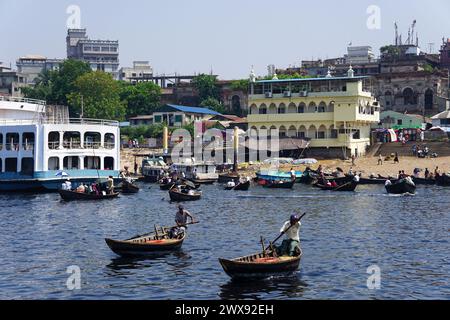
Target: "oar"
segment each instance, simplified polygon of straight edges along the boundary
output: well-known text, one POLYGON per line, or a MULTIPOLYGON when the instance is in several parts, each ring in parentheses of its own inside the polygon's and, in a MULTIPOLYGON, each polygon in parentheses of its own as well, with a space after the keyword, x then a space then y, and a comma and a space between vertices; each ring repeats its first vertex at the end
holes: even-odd
POLYGON ((344 187, 352 183, 353 182, 349 182, 344 184, 340 186, 339 186, 333 190, 335 191, 339 190, 344 187))
MULTIPOLYGON (((193 222, 178 226, 179 225, 175 226, 169 228, 167 229, 171 229, 179 227, 185 227, 189 225, 199 224, 201 222, 199 221, 195 221, 193 222)), ((137 235, 134 237, 127 240, 125 241, 132 240, 143 237, 148 236, 156 233, 146 233, 148 234, 137 235)), ((156 231, 156 228, 155 229, 156 231)))
MULTIPOLYGON (((291 229, 294 225, 291 224, 288 229, 281 233, 275 240, 271 242, 271 245, 273 245, 283 236, 291 229)), ((305 213, 300 217, 299 221, 304 217, 307 213, 305 213)), ((266 251, 270 249, 270 245, 269 247, 268 247, 263 251, 266 251)))

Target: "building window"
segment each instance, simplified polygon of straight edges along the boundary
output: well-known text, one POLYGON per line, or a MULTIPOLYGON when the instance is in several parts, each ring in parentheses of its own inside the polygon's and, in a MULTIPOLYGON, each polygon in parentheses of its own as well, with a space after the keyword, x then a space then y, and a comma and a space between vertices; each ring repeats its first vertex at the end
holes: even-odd
POLYGON ((84 160, 84 169, 89 170, 100 170, 100 158, 98 157, 85 157, 84 160))
POLYGON ((156 115, 154 118, 155 123, 162 123, 162 116, 160 115, 156 115))
POLYGON ((16 173, 17 171, 17 158, 6 158, 5 161, 5 172, 10 173, 16 173))
POLYGON ((267 109, 265 108, 260 108, 259 110, 259 114, 267 114, 267 109))
POLYGON ((29 175, 32 176, 34 172, 34 159, 32 158, 22 158, 21 165, 21 173, 25 175, 29 175))
POLYGON ((182 119, 183 119, 182 115, 175 115, 175 123, 182 123, 182 119))
POLYGON ((316 135, 316 139, 325 139, 325 132, 323 131, 318 131, 316 135))
POLYGON ((110 170, 110 171, 114 170, 114 158, 110 157, 105 157, 104 162, 104 170, 110 170))
POLYGON ((0 158, 0 172, 3 172, 3 160, 4 159, 0 158))
POLYGON ((96 132, 86 132, 84 136, 84 148, 91 149, 99 149, 101 146, 101 134, 96 132))
POLYGON ((107 133, 105 136, 105 148, 108 149, 114 149, 115 147, 115 135, 111 133, 107 133))
POLYGON ((60 146, 60 133, 58 132, 50 132, 48 135, 48 147, 50 150, 54 150, 59 148, 60 146))
POLYGON ((58 157, 50 157, 48 160, 48 170, 51 171, 55 171, 59 170, 60 166, 60 161, 58 157))
POLYGON ((79 165, 79 158, 76 156, 73 156, 69 157, 65 157, 63 161, 63 169, 66 170, 77 170, 80 168, 79 165))
POLYGON ((11 151, 18 151, 19 149, 19 134, 17 133, 8 133, 6 136, 6 150, 11 151))
MULTIPOLYGON (((0 150, 4 149, 3 148, 3 135, 4 134, 0 133, 0 150)), ((1 166, 0 169, 1 171, 1 166)))
POLYGON ((403 123, 402 119, 398 119, 397 121, 397 125, 403 125, 403 123))
POLYGON ((334 129, 331 129, 330 134, 330 138, 333 139, 337 139, 338 137, 338 130, 334 129))
POLYGON ((63 147, 67 149, 74 149, 81 148, 81 136, 79 132, 65 132, 63 138, 63 147))

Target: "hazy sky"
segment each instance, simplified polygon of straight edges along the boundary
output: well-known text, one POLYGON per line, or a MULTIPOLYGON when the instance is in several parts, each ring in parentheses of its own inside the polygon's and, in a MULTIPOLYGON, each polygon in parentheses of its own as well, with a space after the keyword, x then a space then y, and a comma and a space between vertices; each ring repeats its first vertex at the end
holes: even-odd
POLYGON ((442 37, 450 37, 450 2, 446 0, 379 0, 314 1, 290 0, 173 0, 169 1, 137 0, 120 1, 92 0, 0 0, 0 61, 14 66, 17 57, 29 54, 38 54, 53 58, 64 58, 66 54, 65 46, 67 11, 69 5, 78 5, 81 10, 81 26, 88 29, 89 38, 120 40, 120 66, 131 66, 133 60, 150 60, 156 74, 184 73, 189 74, 202 72, 209 73, 211 69, 223 79, 247 77, 253 64, 258 75, 267 74, 267 65, 273 64, 280 68, 299 64, 302 59, 338 57, 345 54, 347 45, 351 42, 355 45, 371 45, 378 56, 380 46, 394 42, 394 21, 398 22, 405 41, 409 26, 415 18, 422 48, 428 51, 429 43, 434 43, 435 52, 440 46, 442 37), (367 10, 373 4, 381 9, 381 28, 372 30, 367 27, 368 14, 367 10))

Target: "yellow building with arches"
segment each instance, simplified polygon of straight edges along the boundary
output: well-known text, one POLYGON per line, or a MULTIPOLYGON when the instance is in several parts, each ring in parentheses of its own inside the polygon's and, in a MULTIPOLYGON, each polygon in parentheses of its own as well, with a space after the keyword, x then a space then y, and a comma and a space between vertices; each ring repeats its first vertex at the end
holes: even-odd
POLYGON ((254 75, 250 80, 249 111, 248 118, 249 128, 257 131, 259 135, 266 132, 271 136, 273 130, 277 131, 280 137, 294 137, 310 140, 310 155, 328 155, 332 156, 340 154, 361 156, 365 154, 370 144, 371 125, 380 122, 380 108, 371 92, 371 79, 367 77, 354 77, 351 68, 348 77, 331 77, 321 78, 256 81, 254 75))

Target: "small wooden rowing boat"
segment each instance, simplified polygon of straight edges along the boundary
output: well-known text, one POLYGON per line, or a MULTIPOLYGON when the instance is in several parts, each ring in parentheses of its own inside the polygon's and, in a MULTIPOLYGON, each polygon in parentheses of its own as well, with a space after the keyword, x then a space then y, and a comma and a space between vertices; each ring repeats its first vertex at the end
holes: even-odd
POLYGON ((251 279, 262 279, 292 273, 297 271, 299 267, 302 254, 300 249, 300 255, 295 257, 278 257, 268 256, 261 253, 231 260, 223 259, 219 259, 219 261, 224 270, 230 277, 240 279, 238 278, 251 279))
POLYGON ((173 187, 173 188, 169 190, 169 193, 171 201, 176 202, 192 201, 196 201, 201 199, 202 193, 197 191, 192 191, 190 192, 186 189, 179 190, 177 187, 173 187))
POLYGON ((108 194, 104 195, 102 194, 98 195, 96 194, 80 193, 73 191, 64 190, 60 190, 58 191, 62 199, 66 201, 83 200, 87 201, 100 200, 104 200, 116 198, 119 196, 119 193, 108 194))
POLYGON ((333 187, 334 186, 323 185, 316 183, 318 184, 314 184, 314 186, 321 189, 321 190, 332 191, 352 192, 355 191, 358 185, 358 182, 354 181, 353 181, 351 182, 350 182, 333 187))
POLYGON ((250 187, 251 183, 250 181, 245 181, 247 182, 239 183, 233 187, 226 186, 225 189, 225 190, 230 191, 230 190, 241 191, 248 191, 250 187))
POLYGON ((388 193, 393 194, 415 194, 416 190, 416 185, 412 184, 405 179, 402 179, 390 185, 386 185, 385 187, 388 193))
POLYGON ((139 192, 140 190, 140 188, 136 185, 127 181, 123 181, 122 184, 120 191, 125 194, 134 194, 139 192))
POLYGON ((154 233, 145 236, 141 236, 134 238, 128 240, 120 241, 109 239, 105 239, 106 242, 110 249, 115 253, 122 256, 148 255, 148 254, 179 250, 182 246, 185 239, 185 234, 183 234, 181 238, 177 239, 169 239, 167 235, 169 231, 168 228, 164 229, 165 233, 164 235, 157 235, 154 233))
POLYGON ((436 184, 436 180, 434 179, 430 179, 420 178, 412 177, 413 181, 416 185, 434 185, 436 184))
POLYGON ((266 188, 279 189, 291 189, 294 187, 295 181, 296 180, 291 180, 293 181, 269 181, 265 184, 262 186, 266 188))
POLYGON ((175 186, 175 183, 173 182, 169 182, 171 183, 160 183, 160 190, 166 191, 169 190, 175 186))

